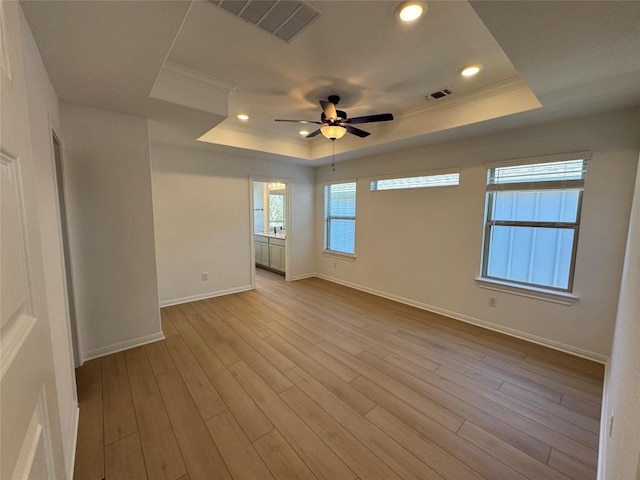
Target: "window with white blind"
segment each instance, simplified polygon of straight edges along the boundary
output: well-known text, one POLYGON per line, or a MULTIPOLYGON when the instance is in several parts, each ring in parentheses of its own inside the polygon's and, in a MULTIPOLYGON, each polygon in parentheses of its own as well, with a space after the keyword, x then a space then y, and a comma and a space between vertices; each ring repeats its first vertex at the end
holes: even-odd
POLYGON ((326 251, 350 255, 355 254, 355 223, 356 201, 356 182, 347 182, 324 185, 324 222, 325 226, 324 247, 326 251))
POLYGON ((572 287, 587 159, 573 158, 567 160, 489 168, 487 174, 487 184, 482 278, 521 285, 570 292, 572 287))
POLYGON ((370 191, 397 190, 406 189, 443 187, 459 186, 459 172, 425 175, 397 178, 393 178, 374 180, 370 182, 370 191))

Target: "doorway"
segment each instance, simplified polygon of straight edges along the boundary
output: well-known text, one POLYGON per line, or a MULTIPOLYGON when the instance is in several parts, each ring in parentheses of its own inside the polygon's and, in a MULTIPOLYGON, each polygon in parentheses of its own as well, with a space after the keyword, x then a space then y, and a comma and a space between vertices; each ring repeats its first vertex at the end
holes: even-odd
POLYGON ((65 195, 62 155, 62 145, 55 133, 52 131, 57 195, 60 219, 63 254, 65 281, 65 288, 66 292, 73 352, 74 364, 77 367, 81 365, 77 328, 75 302, 73 286, 71 263, 65 195))
POLYGON ((264 178, 250 177, 251 209, 250 221, 251 225, 251 277, 252 287, 255 288, 256 274, 256 268, 267 270, 283 276, 288 281, 291 269, 290 248, 290 234, 291 230, 290 213, 290 183, 289 179, 264 178))

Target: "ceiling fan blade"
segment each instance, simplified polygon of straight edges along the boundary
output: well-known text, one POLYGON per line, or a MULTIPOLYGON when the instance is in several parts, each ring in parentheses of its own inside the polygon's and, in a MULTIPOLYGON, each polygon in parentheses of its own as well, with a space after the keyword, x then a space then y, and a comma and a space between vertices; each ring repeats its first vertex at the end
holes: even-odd
POLYGON ((323 109, 325 115, 327 119, 337 120, 339 118, 334 104, 331 102, 323 100, 320 100, 319 102, 323 109))
POLYGON ((355 124, 376 122, 389 121, 395 119, 391 113, 383 113, 385 114, 380 114, 365 116, 357 117, 344 120, 343 122, 349 124, 355 124))
POLYGON ((295 123, 312 124, 317 124, 321 125, 322 123, 317 121, 297 120, 279 119, 275 119, 276 122, 291 122, 295 123))
POLYGON ((366 137, 370 135, 370 133, 360 129, 353 127, 349 125, 343 125, 345 129, 346 128, 349 133, 353 134, 362 138, 366 137))
POLYGON ((320 134, 321 132, 321 130, 319 129, 307 135, 305 138, 311 138, 316 136, 320 134))

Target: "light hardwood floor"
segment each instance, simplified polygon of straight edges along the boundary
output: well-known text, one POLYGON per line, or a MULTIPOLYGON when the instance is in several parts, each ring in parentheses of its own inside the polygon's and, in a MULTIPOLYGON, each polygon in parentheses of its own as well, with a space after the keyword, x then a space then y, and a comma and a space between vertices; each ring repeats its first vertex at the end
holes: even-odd
POLYGON ((318 279, 287 283, 279 276, 258 269, 258 290, 161 309, 166 340, 87 362, 76 372, 81 407, 75 478, 84 480, 291 479, 349 480, 392 479, 584 480, 596 478, 597 453, 603 369, 600 365, 318 279))

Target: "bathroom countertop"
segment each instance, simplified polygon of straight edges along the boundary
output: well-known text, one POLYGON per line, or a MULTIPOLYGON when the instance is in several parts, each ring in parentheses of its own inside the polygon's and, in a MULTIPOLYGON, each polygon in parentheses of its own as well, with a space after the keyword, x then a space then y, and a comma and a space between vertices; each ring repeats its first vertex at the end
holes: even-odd
POLYGON ((286 239, 286 233, 276 233, 278 234, 270 233, 255 233, 256 236, 260 236, 274 238, 282 239, 286 239))

